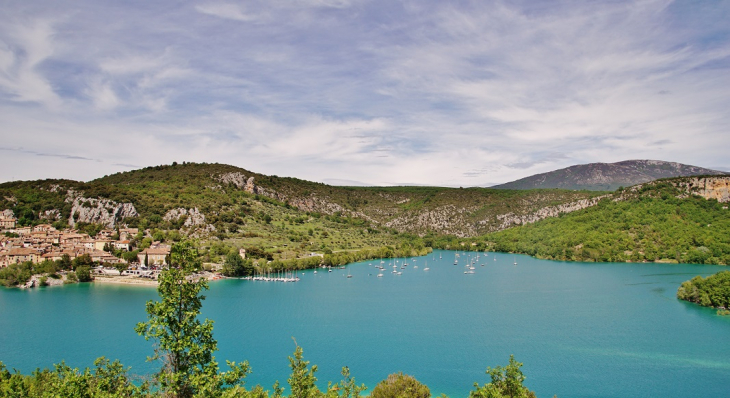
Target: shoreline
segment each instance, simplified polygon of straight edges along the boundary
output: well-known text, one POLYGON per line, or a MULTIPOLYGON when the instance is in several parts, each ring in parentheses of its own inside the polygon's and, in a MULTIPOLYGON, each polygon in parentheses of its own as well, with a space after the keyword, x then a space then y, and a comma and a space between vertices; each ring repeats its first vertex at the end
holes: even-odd
POLYGON ((91 283, 111 284, 126 285, 130 285, 152 287, 158 287, 158 281, 154 280, 143 278, 124 276, 100 276, 96 275, 91 283))

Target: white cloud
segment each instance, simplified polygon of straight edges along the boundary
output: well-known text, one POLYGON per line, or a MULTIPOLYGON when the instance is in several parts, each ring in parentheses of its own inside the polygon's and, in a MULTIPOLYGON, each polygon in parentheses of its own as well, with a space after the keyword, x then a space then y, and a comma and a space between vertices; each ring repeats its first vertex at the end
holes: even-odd
POLYGON ((239 5, 227 3, 219 3, 215 4, 209 4, 199 5, 195 7, 198 12, 220 18, 248 22, 256 20, 255 16, 245 13, 239 5))
POLYGON ((52 37, 54 32, 50 20, 37 19, 32 21, 22 22, 16 21, 12 25, 6 26, 5 30, 9 31, 0 43, 0 86, 2 90, 9 94, 13 100, 20 102, 34 102, 49 105, 57 105, 58 98, 50 84, 38 70, 41 63, 50 57, 53 53, 52 37))
MULTIPOLYGON (((126 164, 145 165, 184 160, 232 163, 259 172, 317 180, 333 179, 378 183, 411 183, 460 186, 502 182, 578 163, 644 158, 671 160, 703 166, 724 163, 730 117, 725 108, 730 101, 730 44, 725 37, 728 4, 711 3, 684 11, 684 4, 665 1, 560 2, 549 5, 495 1, 466 3, 312 0, 284 1, 208 2, 192 7, 163 0, 143 7, 61 0, 52 4, 30 0, 22 7, 8 6, 0 16, 0 112, 3 116, 2 139, 16 147, 76 156, 95 152, 100 167, 82 168, 73 159, 53 158, 65 164, 69 177, 112 172, 126 164)), ((45 179, 49 160, 37 155, 25 167, 45 179)), ((0 164, 0 181, 7 177, 8 164, 0 164)))

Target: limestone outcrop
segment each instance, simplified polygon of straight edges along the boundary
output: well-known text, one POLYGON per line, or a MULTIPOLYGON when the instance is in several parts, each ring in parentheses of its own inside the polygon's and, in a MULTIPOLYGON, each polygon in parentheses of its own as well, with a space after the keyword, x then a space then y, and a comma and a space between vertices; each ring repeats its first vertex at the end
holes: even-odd
POLYGON ((50 221, 56 221, 61 219, 61 215, 59 210, 55 209, 53 209, 49 210, 43 211, 39 213, 39 219, 50 221))
POLYGON ((730 202, 730 177, 703 177, 701 178, 689 178, 678 182, 677 185, 682 188, 686 189, 693 194, 700 196, 706 199, 715 199, 720 203, 730 202))
POLYGON ((205 215, 201 213, 197 207, 192 209, 178 208, 169 210, 163 217, 163 220, 168 221, 178 220, 182 217, 187 217, 183 225, 186 227, 192 227, 196 226, 205 225, 205 215))
POLYGON ((74 227, 76 223, 80 222, 101 224, 108 228, 112 228, 119 222, 126 218, 137 217, 138 213, 132 203, 118 203, 112 200, 104 199, 86 198, 72 190, 68 190, 66 201, 72 203, 72 208, 68 222, 70 226, 74 227))
MULTIPOLYGON (((559 215, 576 211, 595 206, 600 200, 612 196, 610 195, 603 195, 588 199, 584 199, 569 203, 545 207, 525 215, 519 215, 512 213, 501 214, 496 216, 496 219, 499 220, 499 225, 495 230, 503 230, 518 225, 522 225, 536 222, 546 218, 559 216, 559 215)), ((481 221, 480 224, 486 224, 486 221, 481 221)))

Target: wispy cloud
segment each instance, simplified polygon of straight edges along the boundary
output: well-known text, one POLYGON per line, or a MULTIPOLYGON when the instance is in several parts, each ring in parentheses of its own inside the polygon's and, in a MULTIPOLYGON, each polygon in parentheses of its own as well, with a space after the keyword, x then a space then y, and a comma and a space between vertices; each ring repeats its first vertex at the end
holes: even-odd
POLYGON ((165 1, 134 5, 62 0, 50 3, 33 0, 4 7, 0 15, 0 133, 7 148, 30 148, 37 153, 9 152, 0 161, 0 179, 61 177, 87 179, 133 167, 187 160, 230 163, 260 172, 316 180, 347 180, 381 184, 396 182, 453 186, 503 182, 579 163, 649 158, 701 165, 724 164, 730 118, 725 104, 730 103, 730 42, 727 35, 728 3, 707 1, 694 4, 661 0, 563 1, 545 5, 539 2, 406 2, 338 0, 204 1, 192 5, 165 1), (75 160, 30 154, 62 154, 100 160, 92 169, 75 160), (23 174, 13 168, 23 159, 23 174), (66 167, 48 167, 62 160, 66 167))
POLYGON ((215 4, 209 4, 199 5, 195 7, 198 12, 220 18, 248 22, 255 20, 255 16, 245 13, 239 5, 227 3, 219 3, 215 4))

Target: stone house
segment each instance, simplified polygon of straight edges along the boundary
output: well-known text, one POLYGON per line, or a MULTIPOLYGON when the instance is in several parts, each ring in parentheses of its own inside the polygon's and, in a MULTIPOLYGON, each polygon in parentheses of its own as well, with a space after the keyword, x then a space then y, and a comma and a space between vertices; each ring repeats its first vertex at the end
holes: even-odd
POLYGON ((108 239, 98 239, 94 241, 93 249, 103 251, 105 246, 112 243, 112 240, 108 239))
POLYGON ((124 250, 129 251, 130 247, 130 241, 128 240, 119 240, 121 241, 116 241, 112 242, 113 246, 118 250, 124 250))
POLYGON ((35 263, 40 263, 41 259, 40 253, 36 250, 31 248, 13 248, 9 250, 7 255, 8 263, 13 264, 20 263, 28 261, 35 263))
POLYGON ((155 265, 168 265, 167 258, 170 253, 170 247, 163 247, 153 248, 151 247, 139 252, 138 257, 139 263, 145 265, 145 257, 147 258, 147 262, 150 266, 155 265))
POLYGON ((0 217, 0 229, 13 229, 16 227, 17 219, 13 218, 0 217))

